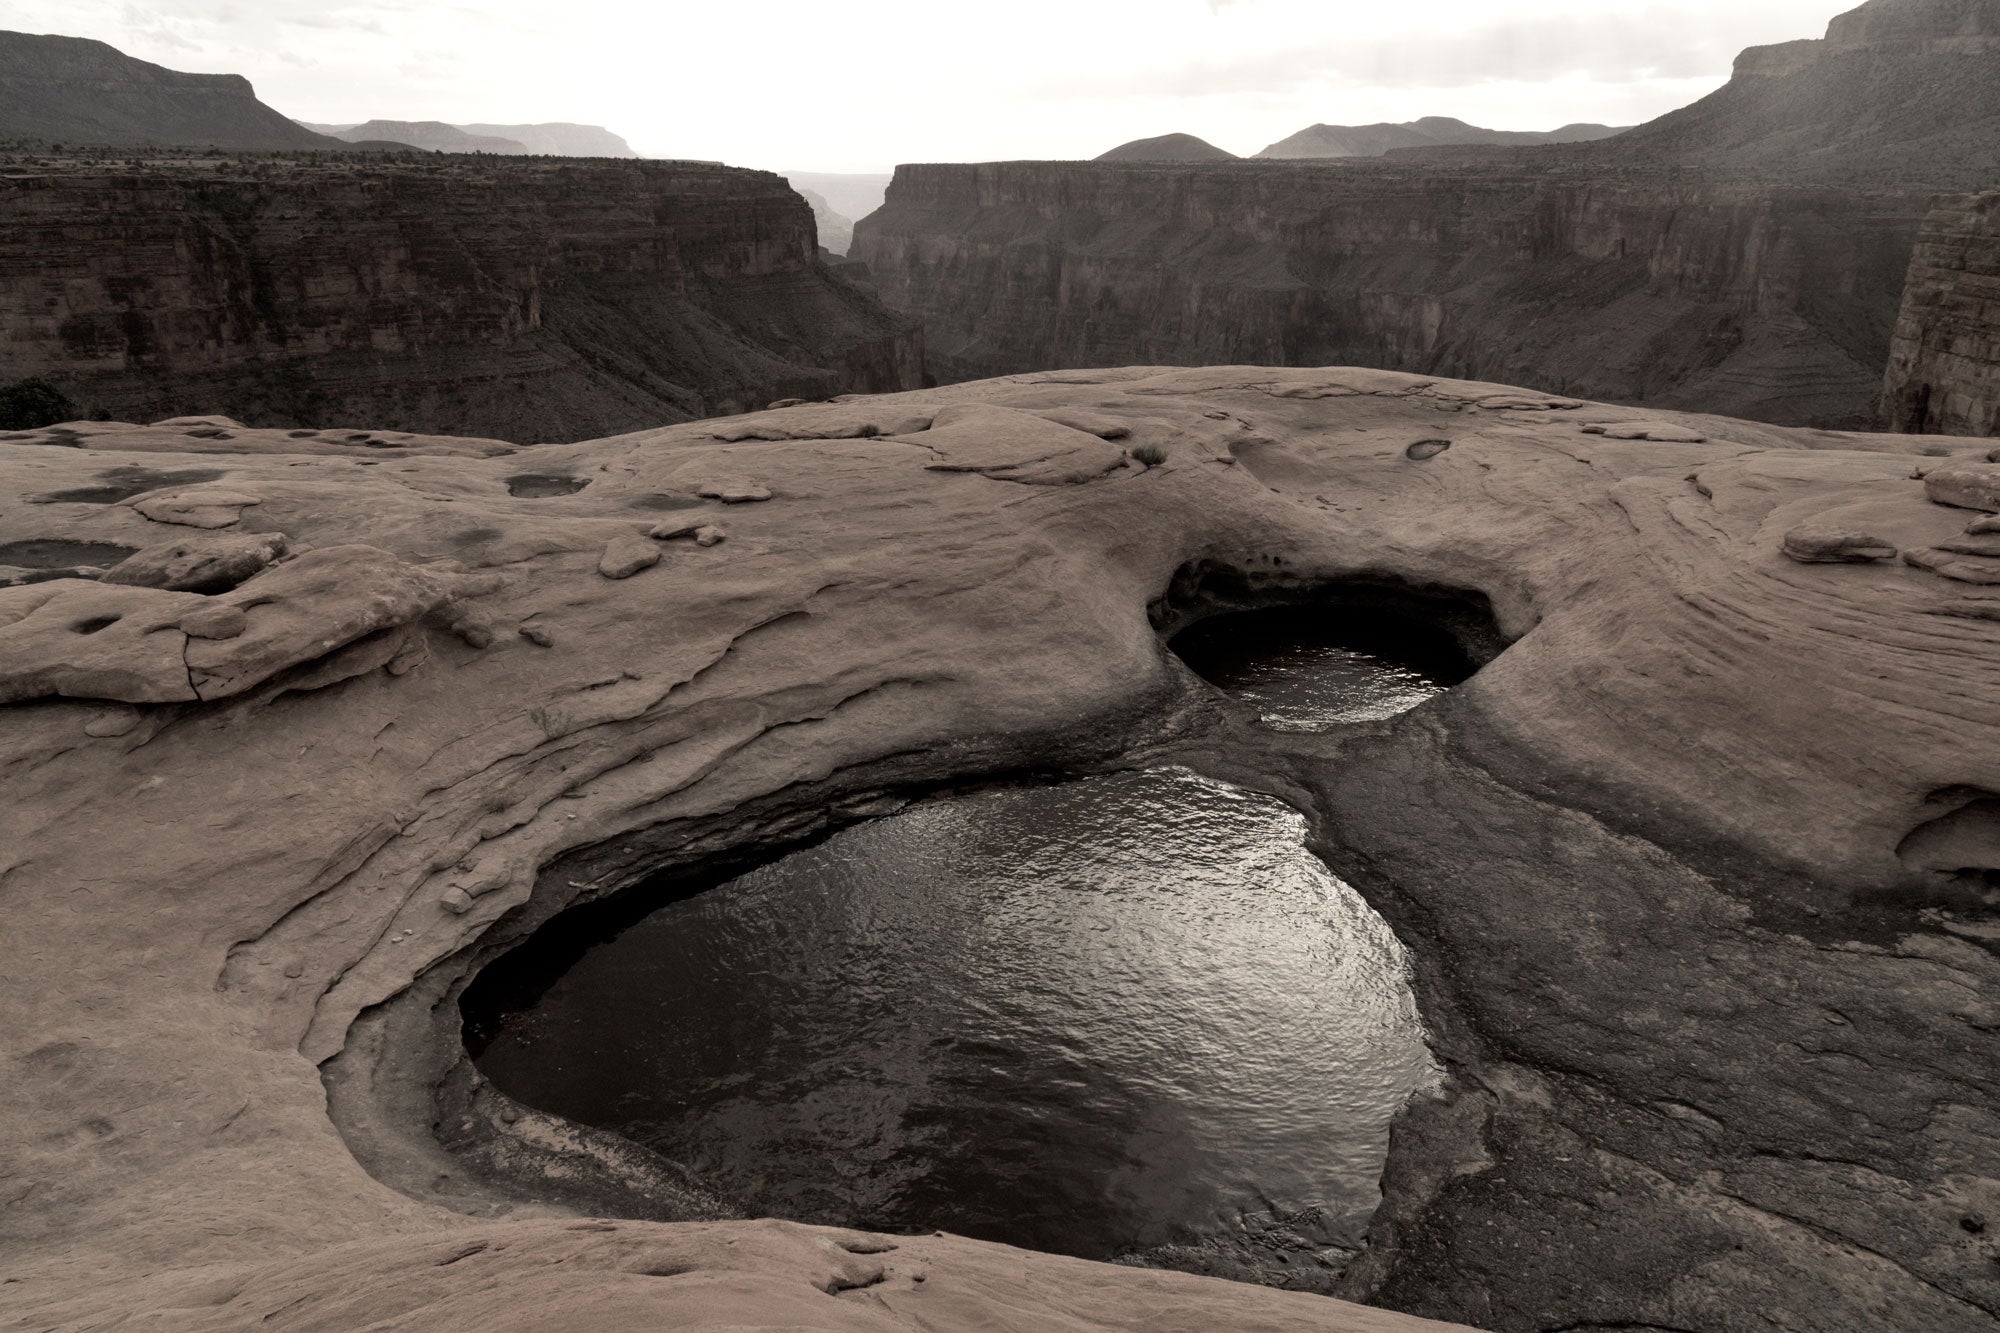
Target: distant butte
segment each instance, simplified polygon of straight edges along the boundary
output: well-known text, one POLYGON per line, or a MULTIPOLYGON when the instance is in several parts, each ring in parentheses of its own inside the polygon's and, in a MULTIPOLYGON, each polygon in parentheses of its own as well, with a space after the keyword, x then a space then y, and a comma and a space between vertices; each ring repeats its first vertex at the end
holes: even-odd
POLYGON ((1175 133, 1132 141, 1103 153, 1094 160, 1105 162, 1209 162, 1237 160, 1237 155, 1216 147, 1191 134, 1175 133))
POLYGON ((218 147, 249 151, 350 149, 343 141, 307 129, 258 100, 250 83, 240 76, 183 73, 129 57, 106 43, 81 38, 0 31, 0 138, 94 144, 140 143, 218 147))
POLYGON ((1449 117, 1427 117, 1401 124, 1383 123, 1362 126, 1314 125, 1267 147, 1254 155, 1260 159, 1305 159, 1379 156, 1396 149, 1476 144, 1509 145, 1585 142, 1609 138, 1630 128, 1578 123, 1547 131, 1508 131, 1488 129, 1449 117))

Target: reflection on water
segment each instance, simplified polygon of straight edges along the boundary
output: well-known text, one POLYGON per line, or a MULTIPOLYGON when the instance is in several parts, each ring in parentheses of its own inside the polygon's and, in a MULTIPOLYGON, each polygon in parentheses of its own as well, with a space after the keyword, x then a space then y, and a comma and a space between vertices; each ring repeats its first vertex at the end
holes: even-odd
POLYGON ((1389 1120, 1411 1091, 1435 1077, 1410 995, 1402 950, 1383 921, 1302 847, 1303 819, 1285 805, 1174 769, 942 799, 849 830, 708 892, 661 909, 588 952, 525 1011, 501 1014, 478 1065, 500 1088, 530 1105, 627 1134, 686 1164, 759 1213, 890 1230, 938 1229, 1095 1258, 1220 1230, 1240 1213, 1324 1207, 1329 1239, 1353 1243, 1375 1204, 1389 1120))
POLYGON ((1214 685, 1260 709, 1262 722, 1276 730, 1318 732, 1339 724, 1385 720, 1413 708, 1469 675, 1473 667, 1457 644, 1443 631, 1383 612, 1331 606, 1301 606, 1222 615, 1195 624, 1172 639, 1172 648, 1195 672, 1214 685))

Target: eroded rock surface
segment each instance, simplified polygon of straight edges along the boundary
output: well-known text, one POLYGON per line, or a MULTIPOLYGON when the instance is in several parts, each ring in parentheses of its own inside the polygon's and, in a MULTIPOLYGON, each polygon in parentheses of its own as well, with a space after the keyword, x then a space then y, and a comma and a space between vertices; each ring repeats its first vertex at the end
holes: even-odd
POLYGON ((813 405, 766 414, 739 440, 701 422, 508 457, 199 451, 178 426, 130 452, 28 440, 0 447, 0 509, 19 540, 147 546, 172 533, 134 503, 23 503, 146 470, 219 474, 160 485, 255 495, 230 531, 285 533, 299 554, 218 595, 67 579, 0 590, 0 673, 43 681, 0 710, 0 904, 8 914, 0 1038, 0 1313, 24 1327, 550 1327, 1414 1329, 1409 1319, 1308 1294, 1030 1254, 952 1237, 889 1238, 746 1220, 634 1146, 507 1102, 471 1072, 453 1002, 475 970, 563 907, 885 811, 941 782, 1174 761, 1282 796, 1307 812, 1325 856, 1398 927, 1450 1087, 1399 1121, 1369 1252, 1337 1280, 1225 1249, 1153 1258, 1493 1329, 1992 1330, 2000 1298, 2000 959, 2000 593, 1908 562, 1800 563, 1789 533, 1856 533, 1908 553, 1974 539, 1981 515, 1925 495, 1926 439, 1797 431, 1649 408, 1479 409, 1521 391, 1367 370, 1074 371, 868 400, 858 422, 813 405), (1428 592, 1489 611, 1488 667, 1404 718, 1318 735, 1267 734, 1163 651, 1157 630, 1212 606, 1314 595, 1329 585, 1428 592), (602 578, 606 547, 630 537, 660 556, 638 577, 602 578), (1655 422, 1704 442, 1583 435, 1580 423, 1655 422), (508 484, 525 472, 587 480, 575 493, 520 497, 508 484), (719 478, 752 479, 771 499, 734 505, 697 493, 719 478), (727 513, 727 543, 672 540, 727 513))

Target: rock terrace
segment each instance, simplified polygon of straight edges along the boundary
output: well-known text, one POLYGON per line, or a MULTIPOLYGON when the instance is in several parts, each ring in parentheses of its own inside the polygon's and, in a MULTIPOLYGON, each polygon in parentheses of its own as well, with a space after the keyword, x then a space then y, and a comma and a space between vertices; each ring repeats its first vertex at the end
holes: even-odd
POLYGON ((2 1316, 24 1327, 292 1328, 763 1325, 828 1328, 1416 1330, 1412 1315, 1503 1330, 1633 1328, 1991 1330, 2000 1307, 1999 1148, 2000 623, 1991 442, 1803 431, 1369 370, 1221 367, 1064 372, 820 404, 534 449, 411 436, 390 446, 209 425, 63 427, 0 441, 0 522, 39 554, 0 587, 1 890, 10 947, 1 975, 2 1316), (1010 771, 1086 772, 1168 761, 1276 794, 1306 812, 1322 855, 1392 921, 1417 960, 1417 995, 1451 1086, 1399 1122, 1370 1249, 1339 1290, 1389 1310, 1181 1274, 1084 1264, 950 1237, 892 1238, 722 1217, 657 1161, 504 1100, 470 1074, 452 1001, 477 967, 558 911, 677 867, 691 872, 897 806, 915 792, 1010 771), (1164 652, 1156 627, 1206 605, 1287 601, 1356 585, 1487 606, 1503 651, 1471 681, 1394 722, 1273 739, 1164 652), (516 494, 524 475, 584 483, 516 494))

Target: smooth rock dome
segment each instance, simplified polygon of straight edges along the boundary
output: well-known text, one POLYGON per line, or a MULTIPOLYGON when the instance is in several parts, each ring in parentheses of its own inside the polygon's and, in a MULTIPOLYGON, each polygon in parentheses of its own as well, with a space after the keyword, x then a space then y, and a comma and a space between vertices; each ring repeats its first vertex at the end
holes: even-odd
POLYGON ((1237 155, 1216 147, 1195 136, 1183 133, 1165 135, 1132 141, 1109 150, 1094 160, 1109 162, 1133 162, 1146 161, 1169 162, 1210 162, 1239 160, 1237 155))

